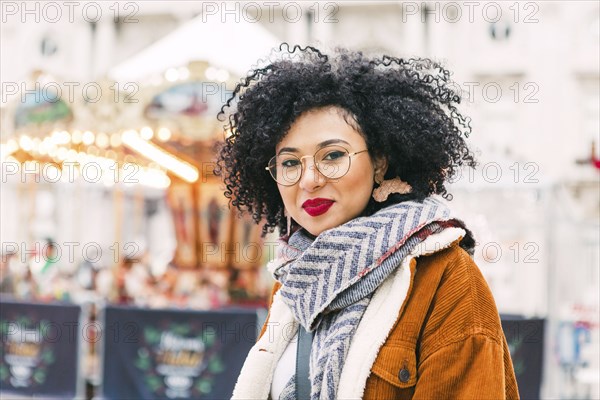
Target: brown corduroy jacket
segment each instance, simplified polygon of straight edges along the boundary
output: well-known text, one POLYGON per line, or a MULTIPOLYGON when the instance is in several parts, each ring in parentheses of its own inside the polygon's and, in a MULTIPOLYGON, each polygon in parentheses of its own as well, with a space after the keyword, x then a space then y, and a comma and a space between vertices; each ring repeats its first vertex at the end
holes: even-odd
MULTIPOLYGON (((376 400, 393 399, 487 399, 494 400, 519 398, 514 371, 509 351, 493 296, 479 269, 470 256, 459 246, 457 241, 448 248, 430 255, 419 257, 411 261, 411 281, 409 291, 392 330, 379 351, 366 384, 363 398, 376 400)), ((281 285, 276 282, 271 295, 271 299, 281 285)), ((266 331, 266 322, 260 335, 266 331)))

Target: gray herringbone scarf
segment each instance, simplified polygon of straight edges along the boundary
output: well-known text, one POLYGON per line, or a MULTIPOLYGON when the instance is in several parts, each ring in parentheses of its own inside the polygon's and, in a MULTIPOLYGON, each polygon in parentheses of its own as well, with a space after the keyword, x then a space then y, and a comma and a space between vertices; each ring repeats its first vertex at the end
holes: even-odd
MULTIPOLYGON (((352 336, 366 309, 375 290, 397 268, 404 257, 430 234, 438 232, 449 226, 462 226, 462 221, 450 219, 450 210, 437 199, 430 197, 421 202, 409 201, 389 206, 368 217, 360 217, 338 227, 325 231, 313 240, 301 229, 292 234, 279 250, 280 265, 274 271, 275 278, 283 284, 280 290, 283 299, 293 313, 296 319, 306 330, 315 331, 310 357, 311 399, 335 399, 340 376, 352 336)), ((279 399, 284 400, 294 400, 295 381, 293 376, 288 382, 279 399)))

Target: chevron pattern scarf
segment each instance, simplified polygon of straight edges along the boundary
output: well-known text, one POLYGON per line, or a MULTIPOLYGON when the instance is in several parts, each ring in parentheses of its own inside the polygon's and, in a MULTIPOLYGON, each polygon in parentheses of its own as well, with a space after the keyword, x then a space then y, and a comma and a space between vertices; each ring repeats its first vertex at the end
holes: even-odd
MULTIPOLYGON (((313 240, 301 229, 293 233, 286 242, 280 243, 278 258, 273 268, 275 279, 282 283, 280 290, 283 299, 293 313, 295 318, 306 330, 314 332, 309 365, 311 381, 311 400, 336 398, 339 379, 352 337, 376 289, 400 264, 413 248, 431 234, 439 232, 450 226, 465 226, 460 220, 450 219, 450 210, 437 199, 430 197, 421 202, 407 201, 387 207, 370 216, 356 218, 343 225, 325 231, 313 240)), ((292 375, 281 395, 279 400, 293 400, 295 395, 295 379, 292 375)))

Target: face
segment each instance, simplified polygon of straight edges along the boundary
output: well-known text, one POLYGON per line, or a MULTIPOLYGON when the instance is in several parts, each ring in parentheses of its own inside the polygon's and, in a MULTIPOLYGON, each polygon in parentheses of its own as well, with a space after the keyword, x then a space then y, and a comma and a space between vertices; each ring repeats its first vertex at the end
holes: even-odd
POLYGON ((295 221, 315 237, 326 230, 343 224, 360 215, 366 207, 372 192, 375 176, 379 181, 383 176, 387 168, 387 163, 384 158, 372 160, 367 150, 366 143, 361 134, 346 122, 340 109, 331 107, 309 110, 297 118, 286 135, 276 147, 276 154, 282 156, 292 154, 302 159, 302 175, 298 182, 290 186, 278 185, 286 210, 295 221), (338 148, 343 147, 351 154, 357 152, 364 151, 350 157, 350 168, 342 178, 330 179, 325 176, 315 167, 313 156, 326 142, 332 143, 338 148))

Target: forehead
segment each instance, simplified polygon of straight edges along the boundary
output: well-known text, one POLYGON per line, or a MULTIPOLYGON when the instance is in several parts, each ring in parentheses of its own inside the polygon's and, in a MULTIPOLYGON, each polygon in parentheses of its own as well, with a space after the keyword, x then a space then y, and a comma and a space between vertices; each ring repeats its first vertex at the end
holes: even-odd
POLYGON ((327 108, 317 109, 308 111, 299 116, 294 122, 287 133, 276 147, 277 152, 284 148, 292 148, 301 151, 315 151, 322 143, 340 139, 349 144, 337 143, 343 146, 352 148, 365 146, 365 141, 359 132, 344 119, 344 115, 341 110, 331 107, 327 108))

